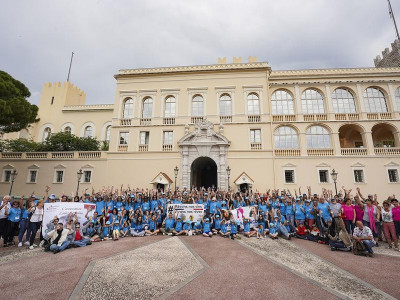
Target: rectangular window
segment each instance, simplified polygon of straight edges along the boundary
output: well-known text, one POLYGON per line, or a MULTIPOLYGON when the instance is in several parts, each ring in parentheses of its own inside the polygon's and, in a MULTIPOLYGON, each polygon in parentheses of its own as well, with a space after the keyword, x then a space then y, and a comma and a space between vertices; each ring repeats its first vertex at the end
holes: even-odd
POLYGON ((389 182, 391 183, 395 183, 399 182, 398 171, 397 169, 390 169, 388 170, 389 182))
POLYGON ((58 183, 62 183, 63 181, 64 171, 62 170, 58 170, 56 171, 56 175, 55 182, 58 183))
POLYGON ((147 131, 143 131, 141 132, 140 133, 140 145, 148 145, 149 143, 149 132, 147 131))
POLYGON ((36 183, 37 175, 37 170, 29 170, 29 177, 28 182, 31 183, 36 183))
POLYGON ((119 143, 121 145, 128 145, 129 139, 129 132, 120 132, 120 136, 119 143))
POLYGON ((319 179, 320 183, 328 183, 328 177, 329 175, 328 170, 319 170, 319 179))
POLYGON ((259 129, 251 129, 250 132, 250 142, 253 143, 261 143, 261 130, 259 129))
POLYGON ((164 145, 172 145, 173 143, 173 132, 171 131, 164 131, 163 142, 164 145))
POLYGON ((363 170, 354 170, 354 181, 357 183, 364 183, 364 174, 363 170))
POLYGON ((295 181, 294 174, 294 170, 285 170, 285 183, 294 183, 295 181))
POLYGON ((84 171, 83 182, 86 183, 90 183, 91 181, 91 179, 92 171, 84 171))
POLYGON ((3 178, 3 182, 11 182, 11 175, 12 171, 10 170, 4 170, 3 178))

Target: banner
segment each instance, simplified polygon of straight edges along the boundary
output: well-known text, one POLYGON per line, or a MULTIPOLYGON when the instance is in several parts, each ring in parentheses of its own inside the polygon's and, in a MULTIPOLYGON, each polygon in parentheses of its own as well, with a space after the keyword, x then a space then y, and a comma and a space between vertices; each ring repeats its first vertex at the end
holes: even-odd
POLYGON ((234 219, 237 224, 240 224, 241 228, 243 228, 243 218, 250 219, 251 221, 251 228, 252 228, 256 227, 256 221, 258 220, 255 220, 256 216, 256 212, 255 207, 252 207, 247 206, 243 207, 240 207, 236 209, 230 211, 234 219))
POLYGON ((200 222, 203 216, 204 212, 204 205, 202 204, 169 204, 168 203, 167 208, 168 213, 172 213, 177 216, 181 216, 185 221, 189 220, 192 222, 200 222))
POLYGON ((43 224, 42 229, 42 234, 44 235, 49 231, 48 224, 53 222, 54 217, 57 216, 59 220, 59 223, 63 223, 64 227, 69 219, 73 219, 75 214, 79 222, 82 224, 87 221, 86 215, 88 212, 88 218, 92 216, 96 209, 96 205, 92 204, 76 202, 57 202, 53 203, 45 203, 44 206, 43 224))

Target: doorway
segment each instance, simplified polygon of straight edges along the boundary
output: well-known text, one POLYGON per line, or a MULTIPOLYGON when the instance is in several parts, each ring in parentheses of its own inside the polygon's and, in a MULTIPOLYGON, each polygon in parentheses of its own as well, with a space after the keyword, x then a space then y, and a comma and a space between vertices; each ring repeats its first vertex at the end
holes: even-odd
POLYGON ((195 186, 197 188, 206 187, 204 188, 213 187, 217 187, 218 185, 217 166, 215 162, 211 158, 207 157, 200 157, 193 161, 191 168, 191 186, 195 186))

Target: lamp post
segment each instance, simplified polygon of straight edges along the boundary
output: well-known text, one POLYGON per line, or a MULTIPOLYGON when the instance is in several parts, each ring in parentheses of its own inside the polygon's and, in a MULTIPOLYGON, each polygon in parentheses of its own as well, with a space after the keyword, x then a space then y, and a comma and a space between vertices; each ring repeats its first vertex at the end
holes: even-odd
POLYGON ((339 194, 337 192, 337 179, 338 173, 334 170, 336 169, 333 169, 331 174, 330 174, 334 182, 335 188, 335 195, 339 194))
POLYGON ((226 169, 228 180, 228 191, 230 188, 230 176, 231 168, 228 166, 226 169))
POLYGON ((177 184, 176 186, 178 171, 179 173, 179 168, 177 166, 174 168, 175 180, 175 190, 176 192, 177 184))
POLYGON ((76 196, 78 196, 79 189, 80 183, 83 173, 81 169, 77 172, 77 181, 78 179, 77 185, 76 196))
POLYGON ((16 178, 18 174, 16 170, 17 169, 13 169, 13 170, 10 175, 10 180, 11 182, 9 194, 11 196, 13 186, 15 179, 16 178))

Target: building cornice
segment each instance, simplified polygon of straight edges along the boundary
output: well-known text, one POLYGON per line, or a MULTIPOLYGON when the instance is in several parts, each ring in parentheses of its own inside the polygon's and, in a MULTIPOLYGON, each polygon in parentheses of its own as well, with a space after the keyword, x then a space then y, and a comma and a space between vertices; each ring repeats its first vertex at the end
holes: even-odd
POLYGON ((270 71, 271 69, 267 62, 257 62, 255 63, 226 64, 201 65, 189 66, 163 67, 157 68, 126 69, 121 69, 118 74, 113 76, 117 79, 123 77, 127 75, 144 75, 161 74, 178 73, 201 72, 229 71, 252 71, 257 70, 270 71))
POLYGON ((84 105, 68 106, 64 106, 62 109, 62 111, 102 111, 106 110, 109 111, 113 111, 114 109, 114 104, 98 104, 94 105, 84 105))

